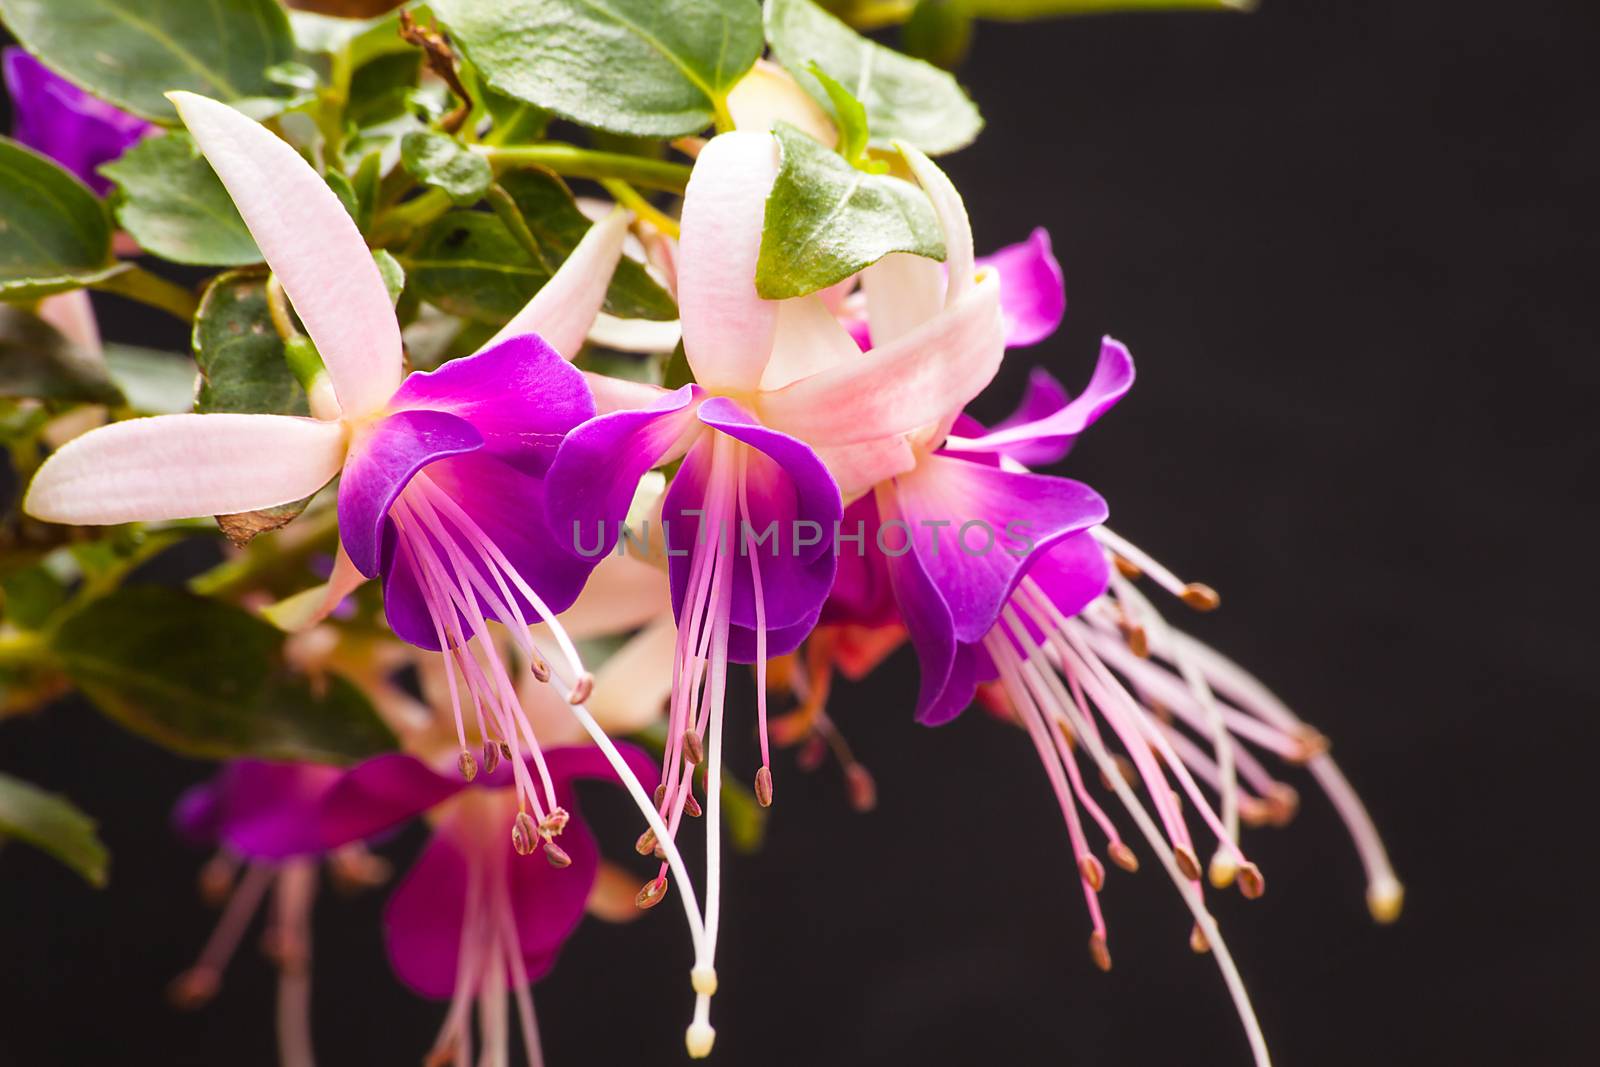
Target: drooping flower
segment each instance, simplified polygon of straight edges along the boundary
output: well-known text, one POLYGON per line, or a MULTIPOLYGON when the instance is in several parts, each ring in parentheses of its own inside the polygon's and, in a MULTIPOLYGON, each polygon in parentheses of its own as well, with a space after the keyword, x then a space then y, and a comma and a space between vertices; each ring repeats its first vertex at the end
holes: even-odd
MULTIPOLYGON (((63 446, 43 464, 29 488, 24 508, 40 520, 79 524, 154 521, 250 511, 300 500, 339 475, 340 556, 326 599, 330 606, 364 578, 382 576, 388 622, 406 642, 445 654, 461 773, 471 779, 479 765, 469 746, 468 713, 487 766, 509 751, 519 816, 530 810, 539 834, 517 838, 529 850, 554 838, 564 818, 538 744, 518 701, 513 668, 489 633, 490 620, 501 622, 523 660, 570 699, 574 714, 627 781, 628 769, 582 704, 592 684, 554 615, 574 601, 591 566, 563 548, 545 522, 543 478, 563 434, 594 413, 584 379, 561 355, 575 353, 603 297, 627 224, 621 212, 592 228, 549 283, 487 349, 429 372, 403 377, 399 326, 377 267, 352 219, 326 184, 289 145, 227 105, 192 94, 173 93, 180 114, 228 190, 321 356, 327 372, 310 390, 314 418, 245 414, 193 414, 134 419, 98 429, 63 446), (563 656, 552 667, 530 636, 530 626, 543 619, 563 656)), ((629 790, 651 819, 660 823, 637 781, 629 790)))
MULTIPOLYGON (((314 826, 326 847, 362 841, 425 814, 434 828, 428 845, 394 892, 385 910, 385 943, 393 969, 406 985, 423 996, 449 1001, 449 1010, 428 1062, 471 1062, 471 1009, 478 1004, 482 1041, 492 1063, 508 1063, 512 997, 530 1064, 542 1063, 529 985, 546 974, 583 915, 599 869, 600 850, 576 806, 572 783, 580 779, 617 780, 609 757, 593 746, 549 748, 544 759, 565 819, 560 846, 546 849, 549 865, 519 862, 520 845, 507 841, 500 829, 517 810, 514 768, 508 760, 469 783, 408 754, 381 755, 339 775, 317 805, 314 826)), ((653 762, 626 744, 618 749, 633 775, 653 780, 653 762)), ((517 815, 518 833, 532 838, 538 831, 525 816, 517 815)))
POLYGON ((1182 583, 1151 558, 1103 526, 1104 504, 1071 482, 1031 474, 1026 465, 1060 461, 1083 431, 1125 395, 1133 381, 1133 364, 1124 346, 1107 338, 1089 385, 1074 399, 1050 376, 1036 371, 1019 413, 989 431, 964 414, 919 436, 926 443, 915 469, 883 481, 851 508, 879 530, 898 522, 902 538, 872 541, 853 588, 836 588, 827 613, 830 623, 886 627, 885 585, 922 662, 918 718, 933 726, 967 708, 980 684, 995 680, 1000 706, 1029 732, 1061 806, 1093 925, 1090 952, 1103 969, 1111 964, 1098 898, 1105 870, 1089 848, 1080 807, 1105 833, 1112 861, 1131 871, 1138 860, 1085 787, 1075 751, 1085 750, 1126 807, 1196 916, 1193 947, 1214 951, 1259 1060, 1265 1062, 1265 1046, 1236 969, 1200 894, 1200 863, 1174 787, 1181 789, 1219 844, 1210 875, 1218 888, 1237 882, 1246 896, 1259 896, 1265 882, 1237 845, 1241 808, 1251 821, 1281 821, 1293 808, 1293 791, 1273 778, 1239 742, 1247 741, 1294 762, 1309 762, 1350 827, 1370 876, 1369 901, 1377 918, 1392 918, 1401 892, 1366 813, 1311 731, 1243 670, 1165 624, 1127 578, 1142 571, 1195 608, 1214 608, 1217 597, 1208 587, 1182 583), (991 530, 1026 525, 1026 551, 974 552, 950 527, 975 516, 991 530), (1142 782, 1158 817, 1153 822, 1129 786, 1142 782), (1220 816, 1195 779, 1205 781, 1221 799, 1220 816), (1133 762, 1112 754, 1106 742, 1113 738, 1133 762), (1239 774, 1254 792, 1240 791, 1239 774))
POLYGON ((285 1067, 309 1067, 314 1061, 311 1037, 311 915, 319 880, 319 866, 325 862, 337 884, 370 888, 388 878, 388 865, 356 843, 332 850, 325 849, 316 830, 315 809, 342 772, 336 768, 307 763, 281 763, 243 758, 226 764, 211 780, 187 790, 172 813, 176 830, 192 843, 218 849, 201 871, 201 897, 223 912, 195 963, 172 983, 169 993, 177 1007, 197 1008, 217 993, 224 973, 256 913, 267 907, 267 928, 261 944, 279 970, 276 1013, 279 1062, 285 1067))
POLYGON ((98 173, 99 166, 114 160, 155 129, 149 123, 87 93, 18 47, 12 46, 0 51, 0 72, 13 105, 13 138, 54 160, 103 197, 112 184, 98 173))
POLYGON ((836 571, 832 540, 842 513, 839 481, 865 485, 915 463, 903 435, 974 397, 992 376, 1004 349, 997 286, 991 275, 974 281, 970 258, 952 266, 969 280, 943 311, 864 355, 818 296, 778 302, 759 299, 753 285, 767 197, 777 172, 777 143, 766 133, 734 132, 712 139, 700 153, 684 199, 677 276, 683 346, 696 382, 670 393, 591 379, 603 414, 567 435, 549 475, 547 500, 554 521, 572 524, 571 546, 582 555, 608 552, 643 473, 682 456, 662 507, 673 601, 679 627, 660 806, 672 833, 692 798, 692 771, 707 761, 707 953, 695 967, 696 1012, 686 1040, 693 1055, 708 1053, 715 1035, 708 1021, 719 901, 719 791, 727 664, 751 661, 758 674, 757 726, 763 754, 755 791, 764 804, 772 797, 763 673, 768 658, 792 651, 815 624, 836 571))

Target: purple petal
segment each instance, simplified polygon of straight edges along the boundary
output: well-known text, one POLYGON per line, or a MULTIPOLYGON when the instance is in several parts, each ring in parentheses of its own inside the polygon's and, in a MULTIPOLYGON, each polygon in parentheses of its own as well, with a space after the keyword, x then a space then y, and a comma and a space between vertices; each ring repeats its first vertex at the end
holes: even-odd
POLYGON ((1066 304, 1062 270, 1052 251, 1048 232, 1041 227, 1034 230, 1026 241, 1001 248, 991 255, 977 259, 978 268, 989 267, 999 272, 1001 283, 1001 309, 1006 327, 1006 343, 1009 348, 1036 344, 1054 333, 1063 319, 1066 304))
POLYGON ((592 564, 616 545, 619 524, 626 516, 641 477, 676 448, 685 446, 698 428, 693 417, 694 406, 705 393, 694 385, 685 385, 646 408, 616 411, 590 420, 566 435, 547 478, 547 512, 552 525, 562 533, 561 543, 574 555, 587 559, 592 564))
MULTIPOLYGON (((744 445, 746 512, 738 506, 719 535, 736 547, 730 615, 730 658, 746 663, 755 657, 757 616, 751 556, 758 552, 768 656, 792 651, 810 630, 833 583, 837 563, 832 549, 833 533, 843 514, 838 489, 823 463, 808 446, 789 436, 766 428, 731 400, 714 396, 699 407, 701 421, 744 445), (760 546, 739 546, 735 539, 748 528, 755 537, 773 531, 760 546)), ((674 552, 688 552, 699 541, 703 518, 685 512, 704 509, 714 494, 709 484, 713 439, 705 438, 691 451, 670 487, 662 508, 674 552)), ((690 571, 691 555, 674 555, 669 561, 674 610, 681 613, 690 571)), ((706 540, 716 535, 708 526, 706 540)))
POLYGON ((1067 618, 1075 615, 1105 591, 1109 581, 1110 567, 1106 554, 1089 531, 1065 538, 1037 558, 1028 571, 1028 577, 1038 585, 1057 611, 1067 618))
POLYGON ((469 851, 477 847, 475 838, 449 833, 441 826, 389 899, 384 910, 385 945, 391 965, 399 979, 419 995, 447 1000, 454 992, 467 910, 470 873, 469 851))
MULTIPOLYGON (((950 702, 941 699, 951 680, 959 650, 953 617, 944 598, 924 568, 918 555, 895 533, 886 534, 886 564, 901 616, 919 660, 919 688, 915 711, 917 720, 927 725, 939 725, 954 717, 961 709, 950 709, 950 702)), ((899 514, 891 512, 889 519, 900 519, 899 514)))
MULTIPOLYGON (((487 562, 493 557, 476 539, 480 534, 556 614, 572 606, 595 562, 579 558, 547 519, 545 482, 490 456, 474 452, 440 460, 428 467, 427 478, 433 488, 449 497, 478 527, 473 537, 447 518, 444 524, 467 563, 478 570, 498 601, 501 594, 487 562)), ((459 587, 449 556, 433 532, 420 530, 404 535, 391 523, 384 535, 383 565, 386 617, 399 637, 419 647, 437 650, 440 644, 423 593, 425 588, 416 564, 419 542, 405 543, 406 538, 421 538, 445 568, 453 587, 459 587)), ((514 582, 507 582, 524 622, 537 622, 539 615, 514 582)), ((485 617, 515 625, 514 618, 503 618, 486 599, 476 597, 485 617)), ((463 631, 470 636, 473 627, 463 620, 463 631)))
POLYGON ((212 782, 213 809, 212 826, 215 836, 239 854, 253 858, 274 860, 324 851, 318 820, 320 804, 344 772, 336 767, 315 764, 244 759, 228 762, 212 782))
POLYGON ((343 773, 327 792, 318 808, 319 833, 325 847, 334 847, 366 839, 392 829, 432 808, 467 788, 469 784, 459 777, 439 774, 414 757, 403 753, 393 753, 372 758, 343 773))
MULTIPOLYGON (((1111 338, 1103 338, 1101 351, 1090 381, 1081 395, 1065 403, 1066 392, 1051 379, 1054 389, 1031 380, 1029 393, 1017 415, 986 434, 959 443, 959 449, 966 452, 992 452, 1008 455, 1027 465, 1048 465, 1064 457, 1078 436, 1121 399, 1131 389, 1135 374, 1131 356, 1125 346, 1111 338), (1053 395, 1064 401, 1051 410, 1046 410, 1053 395)), ((1036 370, 1035 378, 1044 373, 1036 370)))
POLYGON ((197 846, 215 845, 219 837, 221 814, 217 780, 213 778, 190 787, 183 792, 174 806, 171 816, 173 829, 185 842, 197 846))
POLYGON ((484 439, 472 425, 456 415, 436 411, 412 410, 386 416, 360 434, 348 454, 339 486, 338 505, 341 542, 358 570, 368 578, 378 575, 381 565, 381 548, 392 505, 419 470, 444 457, 472 452, 484 446, 484 439))
POLYGON ((566 433, 595 415, 594 401, 582 374, 537 335, 529 334, 512 338, 472 356, 450 361, 433 371, 409 375, 391 400, 392 411, 415 409, 447 412, 469 422, 483 437, 485 452, 529 474, 544 475, 566 433))
POLYGON ((978 642, 995 623, 1003 604, 1033 558, 1063 539, 1105 521, 1106 502, 1089 487, 1071 480, 1005 470, 945 454, 928 456, 915 471, 896 480, 897 507, 901 518, 911 526, 913 552, 950 610, 957 640, 966 643, 978 642))
POLYGON ((103 197, 112 184, 97 173, 97 167, 120 157, 125 151, 153 129, 150 124, 92 96, 48 68, 18 47, 7 47, 0 56, 0 71, 13 105, 14 120, 13 139, 53 159, 103 197))
MULTIPOLYGON (((610 762, 598 747, 590 745, 578 745, 547 750, 545 754, 547 765, 557 789, 558 800, 572 808, 565 785, 577 779, 591 779, 621 785, 610 762)), ((616 747, 626 763, 647 791, 653 790, 659 778, 660 762, 636 746, 623 742, 617 742, 616 747)))
POLYGON ((848 624, 877 627, 896 621, 899 617, 886 558, 876 545, 880 518, 874 494, 869 493, 849 505, 844 511, 838 548, 837 572, 833 586, 821 612, 820 622, 827 625, 848 624), (845 541, 845 537, 854 538, 858 531, 861 538, 859 545, 855 540, 845 541))
MULTIPOLYGON (((421 995, 447 1000, 455 988, 469 906, 476 908, 475 921, 496 922, 500 905, 510 907, 529 980, 535 980, 549 971, 562 944, 581 920, 598 869, 599 851, 593 837, 581 821, 571 820, 559 840, 572 862, 567 868, 554 869, 541 857, 515 855, 508 830, 513 810, 508 804, 502 811, 474 805, 456 810, 437 828, 434 837, 390 899, 385 910, 385 941, 392 967, 405 984, 421 995), (489 873, 477 900, 468 899, 472 866, 489 873), (503 882, 495 883, 492 872, 500 872, 503 882)), ((480 933, 476 947, 485 946, 488 941, 480 933)))

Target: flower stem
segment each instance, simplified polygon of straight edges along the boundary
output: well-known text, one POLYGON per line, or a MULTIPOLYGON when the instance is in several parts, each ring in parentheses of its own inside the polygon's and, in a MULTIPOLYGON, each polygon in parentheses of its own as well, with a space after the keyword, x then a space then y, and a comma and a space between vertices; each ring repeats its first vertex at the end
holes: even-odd
POLYGON ((91 286, 101 291, 113 293, 164 311, 186 322, 192 321, 198 312, 199 300, 191 291, 130 263, 128 269, 120 271, 91 286))
POLYGON ((659 210, 629 184, 618 179, 603 179, 600 183, 613 197, 618 203, 632 211, 641 219, 646 221, 666 235, 676 239, 679 235, 679 226, 677 222, 659 210))
POLYGON ((562 176, 595 179, 619 179, 639 186, 679 193, 686 187, 690 171, 688 165, 626 154, 593 150, 556 142, 541 144, 498 147, 478 146, 474 148, 497 168, 528 166, 544 167, 562 176))

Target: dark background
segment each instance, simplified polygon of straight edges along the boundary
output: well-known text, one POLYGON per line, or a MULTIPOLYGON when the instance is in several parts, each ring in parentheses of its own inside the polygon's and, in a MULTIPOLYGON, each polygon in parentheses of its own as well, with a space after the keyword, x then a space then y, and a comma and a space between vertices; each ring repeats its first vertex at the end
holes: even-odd
MULTIPOLYGON (((1081 384, 1102 331, 1127 340, 1139 361, 1139 386, 1079 447, 1068 468, 1107 494, 1117 529, 1225 594, 1225 610, 1191 627, 1256 671, 1325 732, 1382 828, 1410 894, 1399 925, 1377 929, 1366 916, 1357 859, 1328 807, 1300 777, 1305 809, 1293 827, 1246 837, 1270 884, 1259 903, 1222 893, 1215 903, 1280 1064, 1575 1064, 1596 1062, 1592 758, 1597 699, 1592 548, 1600 106, 1593 57, 1600 23, 1589 0, 1268 0, 1255 16, 1158 16, 983 27, 964 77, 990 121, 978 146, 948 161, 986 249, 1047 225, 1068 273, 1069 327, 1037 350, 1017 354, 980 408, 991 417, 1009 407, 1034 359, 1081 384)), ((716 1007, 718 1064, 1245 1064, 1247 1049, 1212 961, 1186 949, 1189 919, 1160 875, 1111 873, 1105 895, 1117 969, 1103 977, 1085 959, 1086 923, 1058 813, 1024 735, 976 714, 934 732, 909 721, 914 665, 903 655, 868 683, 839 693, 833 710, 881 787, 878 811, 854 816, 831 765, 805 776, 783 756, 767 850, 731 861, 716 1007)), ((0 854, 0 1062, 23 1064, 272 1064, 272 972, 248 944, 216 1003, 194 1016, 169 1010, 162 989, 198 950, 213 921, 191 889, 199 859, 165 831, 166 808, 206 767, 162 755, 75 706, 4 726, 0 765, 70 794, 101 820, 115 859, 112 891, 98 894, 26 847, 0 854)), ((675 901, 627 929, 587 922, 536 999, 552 1064, 678 1063, 689 1006, 687 940, 675 901)), ((398 989, 381 962, 377 894, 353 901, 328 895, 317 913, 316 1031, 324 1064, 417 1063, 443 1014, 398 989)), ((109 301, 100 306, 111 335, 180 348, 182 332, 109 301)))

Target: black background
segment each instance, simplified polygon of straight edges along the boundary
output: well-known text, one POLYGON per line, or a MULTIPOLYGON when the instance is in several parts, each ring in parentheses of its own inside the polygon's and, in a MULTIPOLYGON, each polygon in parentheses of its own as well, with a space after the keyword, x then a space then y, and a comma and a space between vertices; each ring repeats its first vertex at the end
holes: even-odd
MULTIPOLYGON (((1269 0, 1257 15, 1120 17, 1022 26, 984 25, 964 76, 990 123, 977 146, 949 160, 984 249, 1048 226, 1068 275, 1069 327, 1036 350, 1014 354, 980 413, 1006 410, 1035 359, 1080 385, 1103 331, 1130 343, 1141 375, 1132 396, 1085 439, 1067 468, 1111 499, 1114 526, 1225 596, 1225 610, 1191 627, 1257 671, 1325 732, 1378 820, 1409 890, 1406 915, 1391 929, 1369 922, 1354 851, 1310 783, 1296 824, 1246 838, 1270 885, 1259 903, 1221 894, 1216 906, 1280 1064, 1575 1064, 1596 1062, 1592 783, 1597 701, 1592 522, 1600 115, 1593 55, 1600 25, 1588 0, 1269 0)), ((832 765, 806 776, 783 756, 767 850, 730 862, 716 1013, 720 1064, 1226 1064, 1247 1062, 1246 1046, 1212 962, 1187 950, 1188 917, 1159 875, 1110 873, 1106 903, 1117 969, 1103 977, 1085 959, 1086 923, 1058 813, 1024 735, 976 714, 934 732, 909 722, 914 666, 904 654, 868 683, 839 693, 834 713, 881 786, 875 814, 851 814, 832 765)), ((167 1008, 163 987, 197 952, 213 920, 192 893, 198 857, 168 835, 165 810, 205 769, 133 741, 76 704, 0 729, 0 765, 72 795, 101 820, 115 859, 112 890, 99 894, 22 846, 0 856, 0 1063, 272 1064, 272 972, 248 944, 214 1005, 191 1016, 167 1008)), ((690 1003, 687 940, 675 902, 625 929, 586 922, 537 998, 550 1063, 678 1063, 690 1003)), ((397 987, 381 963, 377 895, 351 901, 328 895, 317 914, 316 1031, 324 1064, 415 1064, 443 1014, 397 987)), ((108 300, 100 308, 112 336, 180 348, 182 331, 108 300)))

